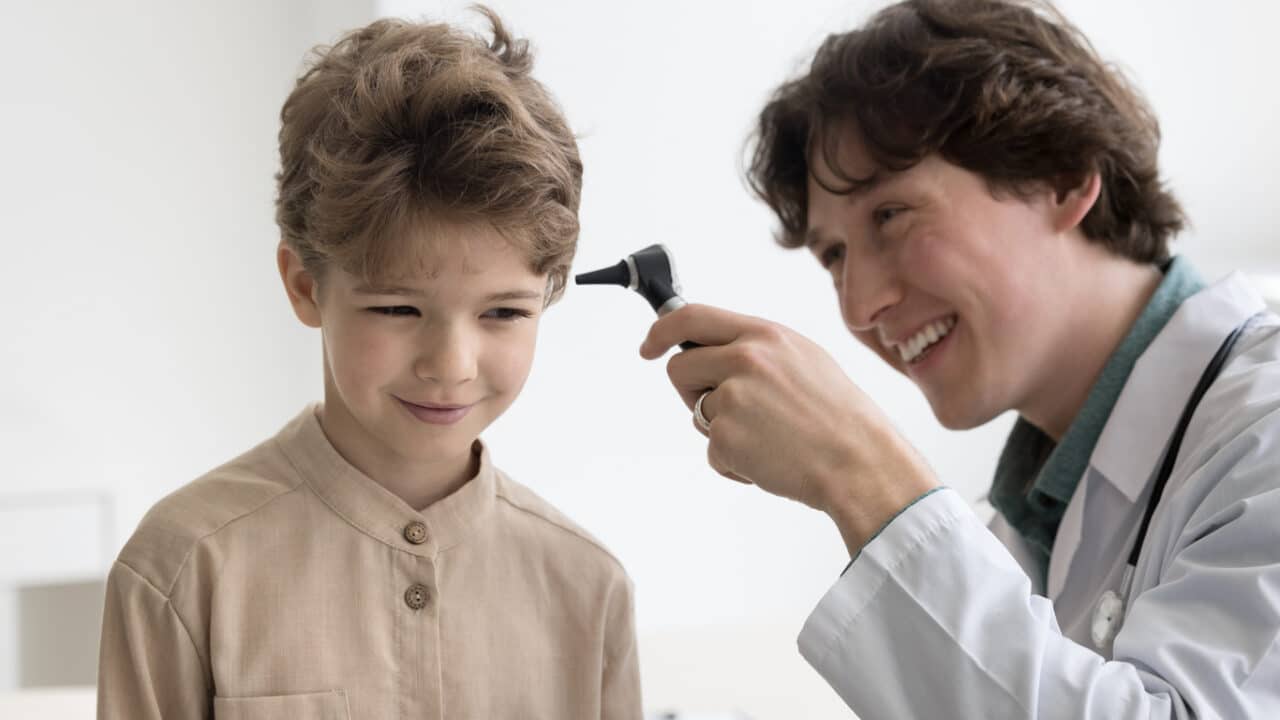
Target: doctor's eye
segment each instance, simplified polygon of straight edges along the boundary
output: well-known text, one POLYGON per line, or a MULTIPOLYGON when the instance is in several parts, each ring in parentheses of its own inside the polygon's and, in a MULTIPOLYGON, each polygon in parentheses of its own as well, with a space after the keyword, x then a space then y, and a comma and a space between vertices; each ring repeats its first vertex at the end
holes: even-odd
POLYGON ((823 250, 820 257, 820 262, 823 267, 829 270, 835 262, 843 259, 845 255, 845 247, 843 243, 836 243, 823 250))
POLYGON ((899 216, 905 212, 906 208, 899 206, 882 206, 875 209, 872 213, 872 219, 875 226, 881 227, 899 216))
POLYGON ((419 311, 415 308, 411 306, 383 306, 379 307, 371 307, 367 310, 377 314, 393 317, 415 317, 420 315, 419 311))

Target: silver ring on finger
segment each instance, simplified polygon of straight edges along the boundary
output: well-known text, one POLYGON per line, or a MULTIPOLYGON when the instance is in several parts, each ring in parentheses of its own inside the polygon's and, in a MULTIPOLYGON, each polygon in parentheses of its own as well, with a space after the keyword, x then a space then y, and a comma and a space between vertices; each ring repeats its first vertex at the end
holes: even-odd
POLYGON ((703 412, 703 404, 705 399, 713 390, 704 390, 695 403, 693 414, 694 422, 705 432, 710 432, 711 421, 707 418, 703 412))

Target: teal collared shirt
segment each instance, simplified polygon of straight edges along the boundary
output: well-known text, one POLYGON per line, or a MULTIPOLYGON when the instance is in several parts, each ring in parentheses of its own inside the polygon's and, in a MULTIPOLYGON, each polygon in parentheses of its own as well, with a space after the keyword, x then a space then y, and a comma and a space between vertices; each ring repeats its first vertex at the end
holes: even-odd
POLYGON ((1100 434, 1137 360, 1172 317, 1181 303, 1205 287, 1203 281, 1186 260, 1176 256, 1163 268, 1165 277, 1126 336, 1109 359, 1087 397, 1084 405, 1058 444, 1038 428, 1019 416, 1007 440, 997 466, 989 501, 1027 542, 1039 564, 1041 581, 1047 576, 1048 562, 1060 521, 1079 481, 1085 472, 1100 434))

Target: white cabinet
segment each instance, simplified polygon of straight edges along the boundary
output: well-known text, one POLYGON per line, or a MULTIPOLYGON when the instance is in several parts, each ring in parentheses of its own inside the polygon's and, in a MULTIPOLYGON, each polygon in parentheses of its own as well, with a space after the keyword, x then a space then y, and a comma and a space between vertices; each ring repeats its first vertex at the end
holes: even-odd
MULTIPOLYGON (((94 679, 103 592, 102 581, 118 547, 115 504, 109 494, 99 491, 69 491, 38 494, 0 493, 0 693, 22 687, 92 683, 94 679)), ((60 702, 55 696, 39 701, 60 702)), ((2 719, 16 716, 0 711, 2 719)))
POLYGON ((103 577, 115 552, 114 507, 107 493, 87 491, 34 495, 0 494, 0 586, 24 586, 72 582, 103 577))

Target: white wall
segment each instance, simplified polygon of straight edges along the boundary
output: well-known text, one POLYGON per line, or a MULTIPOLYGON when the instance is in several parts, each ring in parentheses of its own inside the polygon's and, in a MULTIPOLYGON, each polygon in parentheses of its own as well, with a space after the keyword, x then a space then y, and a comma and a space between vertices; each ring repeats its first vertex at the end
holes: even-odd
MULTIPOLYGON (((274 273, 271 199, 276 115, 303 48, 373 14, 371 3, 146 2, 3 4, 0 27, 17 28, 0 48, 7 92, 0 96, 0 237, 4 237, 0 365, 0 501, 34 493, 112 493, 115 542, 101 550, 109 557, 150 502, 269 434, 320 392, 318 338, 292 320, 274 273)), ((627 565, 636 583, 646 699, 651 709, 747 710, 753 717, 848 717, 835 698, 794 653, 794 633, 847 559, 833 528, 817 514, 726 481, 705 468, 704 447, 658 363, 643 363, 635 352, 652 317, 646 303, 618 288, 572 289, 546 319, 535 372, 520 402, 486 434, 500 464, 599 535, 627 565)), ((773 247, 769 213, 749 197, 738 176, 741 145, 768 91, 799 67, 826 32, 851 26, 880 3, 821 0, 648 3, 492 0, 492 4, 539 49, 538 74, 559 97, 580 137, 586 168, 579 271, 610 263, 653 241, 675 250, 688 297, 783 321, 824 343, 918 445, 945 479, 972 500, 984 492, 1009 419, 970 433, 944 433, 910 384, 890 373, 842 331, 829 286, 807 257, 773 247)), ((1213 276, 1233 265, 1280 271, 1272 230, 1280 219, 1275 176, 1277 105, 1269 34, 1280 14, 1271 3, 1125 3, 1073 0, 1062 5, 1107 56, 1130 68, 1164 120, 1166 172, 1196 221, 1182 247, 1213 276)), ((472 20, 460 2, 383 0, 377 13, 472 20)), ((20 545, 0 527, 0 554, 20 545)), ((0 624, 0 683, 4 683, 5 632, 0 624)))
POLYGON ((299 330, 282 300, 274 267, 273 182, 277 114, 306 46, 335 32, 314 27, 365 22, 369 9, 324 21, 325 4, 146 0, 137 2, 5 3, 0 26, 16 29, 0 47, 0 63, 7 68, 4 102, 1 237, 5 237, 5 282, 0 283, 6 342, 0 368, 0 432, 8 449, 0 490, 47 493, 103 486, 133 494, 141 506, 276 428, 279 418, 313 393, 319 378, 310 335, 299 330))
MULTIPOLYGON (((145 508, 159 497, 271 432, 317 390, 320 377, 313 336, 299 329, 283 301, 275 274, 272 193, 278 111, 306 48, 372 17, 372 0, 78 2, 0 3, 2 92, 0 98, 0 363, 0 561, 0 690, 21 683, 18 608, 32 592, 17 589, 24 584, 73 583, 100 577, 145 508)), ((80 646, 49 650, 95 654, 95 638, 80 646)))

